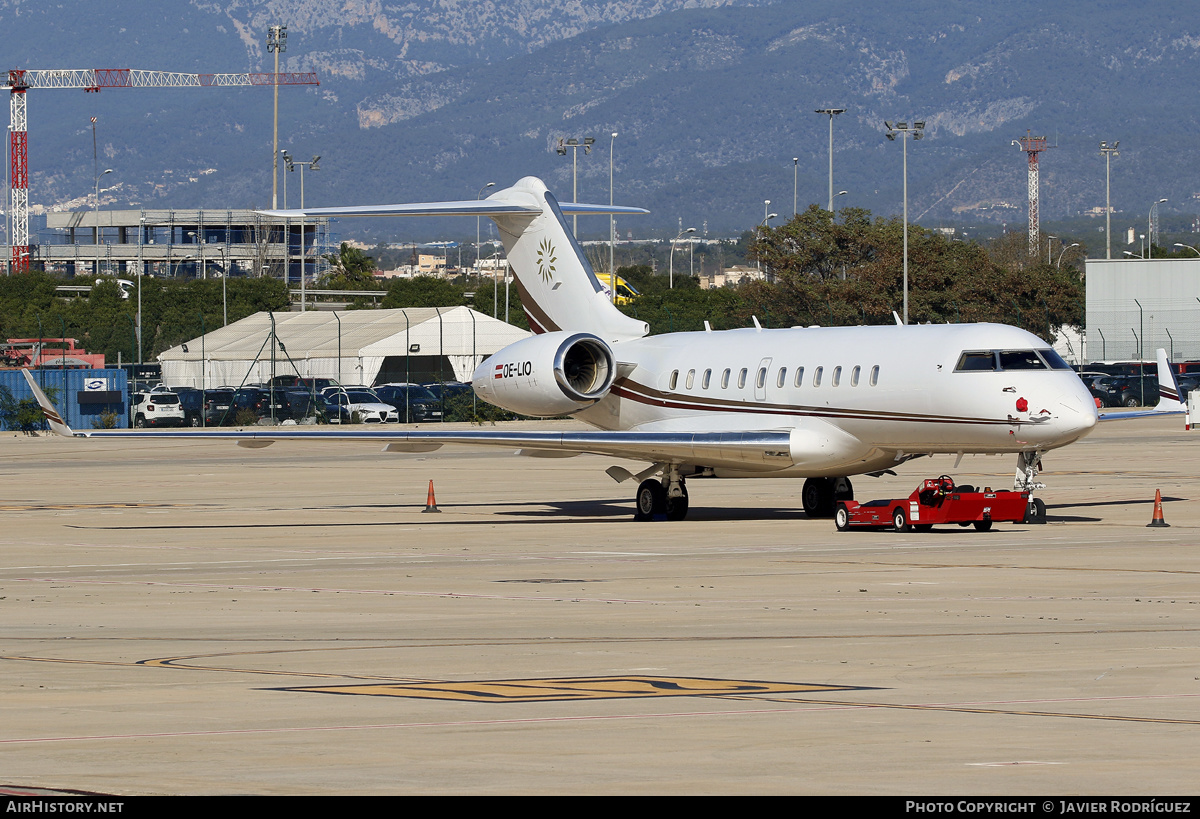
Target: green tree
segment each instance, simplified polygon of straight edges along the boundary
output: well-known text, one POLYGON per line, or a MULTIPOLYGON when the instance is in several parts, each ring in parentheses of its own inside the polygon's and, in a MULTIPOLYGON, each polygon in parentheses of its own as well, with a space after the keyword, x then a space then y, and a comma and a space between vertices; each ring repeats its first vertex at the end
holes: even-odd
MULTIPOLYGON (((778 228, 759 228, 751 252, 773 276, 773 282, 756 282, 742 290, 747 305, 760 317, 770 316, 770 326, 890 323, 893 311, 903 310, 903 226, 899 219, 872 219, 865 209, 845 209, 836 216, 814 206, 778 228)), ((1063 270, 1012 252, 1013 239, 1006 236, 987 248, 975 242, 955 241, 943 235, 909 225, 909 322, 998 322, 1020 325, 1051 341, 1060 325, 1081 325, 1082 284, 1075 270, 1063 270)))
POLYGON ((418 276, 410 278, 393 278, 381 306, 386 309, 392 309, 414 307, 451 307, 465 305, 465 288, 448 280, 432 276, 418 276))
POLYGON ((325 256, 330 264, 330 272, 320 280, 319 289, 356 290, 383 290, 383 286, 374 275, 376 268, 374 259, 361 250, 343 241, 337 254, 332 254, 325 256))

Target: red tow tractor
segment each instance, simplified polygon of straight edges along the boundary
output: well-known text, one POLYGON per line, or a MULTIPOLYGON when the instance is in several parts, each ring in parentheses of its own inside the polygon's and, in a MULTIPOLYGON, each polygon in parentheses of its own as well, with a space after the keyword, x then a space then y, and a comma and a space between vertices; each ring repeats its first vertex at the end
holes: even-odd
POLYGON ((934 525, 943 524, 973 525, 978 531, 987 531, 994 522, 1045 522, 1045 505, 1040 499, 1030 500, 1029 492, 985 489, 979 492, 969 485, 956 486, 949 476, 944 475, 935 479, 927 479, 906 499, 878 500, 861 503, 851 500, 838 502, 834 521, 839 532, 862 527, 892 527, 897 531, 929 531, 934 525))

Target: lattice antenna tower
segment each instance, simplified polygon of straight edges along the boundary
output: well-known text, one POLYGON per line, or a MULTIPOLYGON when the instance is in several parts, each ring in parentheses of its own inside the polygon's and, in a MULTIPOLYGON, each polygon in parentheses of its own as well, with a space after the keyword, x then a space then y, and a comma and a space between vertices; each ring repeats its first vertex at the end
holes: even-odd
POLYGON ((1027 130, 1027 136, 1014 141, 1010 144, 1019 146, 1028 155, 1028 254, 1032 257, 1040 256, 1039 181, 1039 154, 1050 147, 1045 136, 1034 137, 1027 130))

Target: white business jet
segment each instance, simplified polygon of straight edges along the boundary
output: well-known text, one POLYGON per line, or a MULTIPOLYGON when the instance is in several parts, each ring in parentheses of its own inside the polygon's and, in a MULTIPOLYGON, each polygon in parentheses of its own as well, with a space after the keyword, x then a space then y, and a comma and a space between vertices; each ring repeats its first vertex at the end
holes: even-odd
POLYGON ((480 398, 515 413, 545 417, 570 414, 596 429, 576 432, 246 430, 71 431, 26 373, 55 433, 80 437, 233 438, 242 446, 259 447, 281 440, 377 440, 394 452, 430 451, 448 443, 514 447, 529 455, 562 456, 589 453, 648 464, 634 472, 616 465, 606 471, 614 480, 638 480, 635 518, 683 519, 689 507, 687 479, 692 476, 803 478, 802 503, 809 516, 832 516, 837 500, 854 497, 848 475, 881 474, 910 459, 935 454, 1017 454, 1016 488, 1034 490, 1042 453, 1081 439, 1098 423, 1094 401, 1076 374, 1043 340, 1021 329, 997 324, 881 326, 764 329, 757 325, 744 329, 647 335, 649 327, 614 308, 567 224, 566 215, 647 212, 636 208, 559 203, 542 182, 530 176, 484 200, 268 212, 275 217, 338 217, 396 215, 486 215, 498 225, 534 336, 506 347, 477 367, 471 383, 480 398))

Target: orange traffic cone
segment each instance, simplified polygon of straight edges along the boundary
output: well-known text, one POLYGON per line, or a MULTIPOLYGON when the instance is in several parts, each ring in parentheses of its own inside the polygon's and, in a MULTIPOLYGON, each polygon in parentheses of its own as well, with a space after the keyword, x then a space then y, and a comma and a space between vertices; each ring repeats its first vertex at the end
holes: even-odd
POLYGON ((439 513, 440 511, 437 507, 435 497, 433 482, 434 481, 430 480, 428 490, 427 503, 426 508, 422 511, 425 513, 439 513))
POLYGON ((1160 490, 1156 490, 1153 515, 1152 521, 1146 527, 1169 527, 1169 524, 1166 523, 1163 516, 1161 494, 1160 490))

